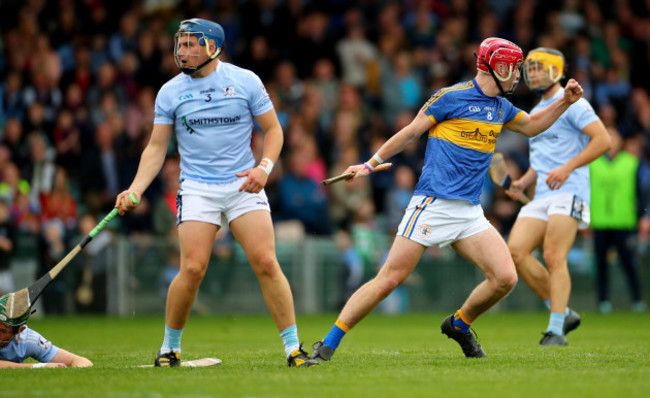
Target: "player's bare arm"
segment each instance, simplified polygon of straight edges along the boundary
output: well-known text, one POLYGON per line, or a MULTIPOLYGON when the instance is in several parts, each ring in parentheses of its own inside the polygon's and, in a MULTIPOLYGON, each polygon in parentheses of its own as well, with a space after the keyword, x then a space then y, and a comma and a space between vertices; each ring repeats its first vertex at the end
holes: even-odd
POLYGON ((164 162, 170 140, 173 133, 173 125, 159 124, 155 124, 149 141, 141 156, 137 173, 130 187, 118 195, 116 200, 115 207, 119 209, 119 214, 122 215, 126 212, 136 207, 141 200, 141 196, 160 171, 164 162), (134 194, 138 203, 134 203, 129 197, 130 192, 134 194))
POLYGON ((564 93, 563 97, 558 99, 544 109, 531 115, 524 113, 522 117, 515 122, 508 124, 506 128, 529 137, 533 137, 541 133, 547 129, 567 110, 569 106, 577 101, 581 98, 583 92, 582 88, 576 80, 570 79, 564 89, 564 93))
MULTIPOLYGON (((419 111, 415 118, 406 126, 394 135, 379 148, 376 155, 383 159, 387 159, 399 153, 420 137, 424 132, 429 130, 434 124, 423 111, 419 111)), ((370 171, 364 164, 349 166, 343 174, 351 172, 355 173, 355 178, 368 175, 370 171)), ((381 163, 374 157, 367 162, 373 170, 381 163)))
POLYGON ((253 193, 258 193, 265 187, 270 173, 274 164, 279 157, 283 144, 283 132, 275 111, 276 110, 272 109, 267 112, 255 118, 264 133, 264 138, 263 155, 259 165, 243 172, 235 174, 238 177, 247 177, 238 190, 253 193))
POLYGON ((72 353, 66 350, 60 348, 59 350, 50 363, 58 363, 63 364, 68 367, 92 367, 93 363, 86 358, 72 353))
POLYGON ((569 177, 573 170, 588 164, 599 157, 611 148, 611 139, 602 121, 596 120, 583 128, 582 132, 590 137, 590 142, 580 153, 563 165, 549 172, 546 182, 549 187, 554 190, 559 189, 569 177))

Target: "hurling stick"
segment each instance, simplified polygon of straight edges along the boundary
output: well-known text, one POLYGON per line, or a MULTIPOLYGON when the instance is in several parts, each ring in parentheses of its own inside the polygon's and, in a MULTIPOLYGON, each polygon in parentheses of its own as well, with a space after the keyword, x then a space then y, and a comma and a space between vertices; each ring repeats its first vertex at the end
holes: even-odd
MULTIPOLYGON (((490 164, 488 173, 490 178, 493 183, 506 189, 515 192, 520 191, 520 190, 511 186, 512 180, 508 173, 506 164, 502 153, 495 152, 493 156, 492 160, 490 164)), ((519 200, 524 204, 530 203, 530 199, 522 192, 519 200)))
MULTIPOLYGON (((181 367, 207 367, 221 365, 223 360, 216 358, 203 358, 195 360, 187 361, 181 361, 181 367)), ((147 365, 140 365, 137 367, 146 368, 154 367, 154 365, 149 364, 147 365)))
MULTIPOLYGON (((347 180, 353 177, 355 173, 351 172, 350 172, 348 173, 343 174, 321 181, 321 186, 326 186, 343 180, 347 180)), ((392 166, 392 163, 383 163, 375 168, 372 172, 382 171, 388 169, 392 166)))
MULTIPOLYGON (((7 315, 11 318, 19 318, 27 314, 31 307, 47 287, 71 261, 95 236, 101 232, 104 228, 119 212, 115 207, 96 227, 57 264, 51 270, 29 286, 14 293, 11 293, 7 303, 7 315)), ((131 192, 130 197, 134 204, 139 203, 131 192)))

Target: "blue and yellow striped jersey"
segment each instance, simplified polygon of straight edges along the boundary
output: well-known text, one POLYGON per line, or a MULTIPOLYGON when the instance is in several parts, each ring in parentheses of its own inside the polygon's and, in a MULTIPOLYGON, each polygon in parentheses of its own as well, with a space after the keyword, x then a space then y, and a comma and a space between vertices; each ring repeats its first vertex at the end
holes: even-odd
POLYGON ((435 124, 429 131, 423 171, 416 187, 415 194, 450 199, 465 200, 473 204, 480 204, 479 198, 483 184, 494 150, 496 142, 504 125, 518 121, 523 115, 523 111, 513 105, 504 97, 491 97, 484 94, 475 81, 472 80, 437 90, 421 109, 435 124))

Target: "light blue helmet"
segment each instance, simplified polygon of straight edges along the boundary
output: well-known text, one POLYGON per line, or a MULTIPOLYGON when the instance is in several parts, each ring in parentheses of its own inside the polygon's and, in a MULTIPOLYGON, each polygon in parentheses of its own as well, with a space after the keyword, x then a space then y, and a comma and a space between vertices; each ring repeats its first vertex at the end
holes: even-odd
MULTIPOLYGON (((181 21, 179 28, 175 36, 175 40, 174 57, 177 65, 183 73, 191 74, 197 71, 220 55, 225 39, 224 29, 218 24, 208 20, 196 18, 181 21), (194 36, 198 38, 199 45, 204 46, 209 59, 201 64, 196 66, 184 66, 178 53, 183 37, 187 40, 190 36, 194 36), (214 52, 210 54, 209 45, 209 40, 214 40, 216 48, 214 52)), ((190 55, 198 58, 198 55, 190 55)))

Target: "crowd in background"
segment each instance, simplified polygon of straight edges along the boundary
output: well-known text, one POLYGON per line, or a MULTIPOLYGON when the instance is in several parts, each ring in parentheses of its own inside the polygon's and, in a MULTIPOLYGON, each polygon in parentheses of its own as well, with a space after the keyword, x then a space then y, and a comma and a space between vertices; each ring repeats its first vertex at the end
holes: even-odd
MULTIPOLYGON (((226 41, 220 60, 252 70, 261 77, 271 97, 285 133, 285 146, 266 187, 277 225, 293 220, 305 234, 338 235, 338 242, 371 241, 363 231, 395 232, 423 165, 426 136, 390 160, 394 168, 353 182, 322 188, 318 182, 370 157, 386 139, 410 122, 427 98, 437 89, 472 78, 476 74, 474 52, 482 39, 493 36, 510 39, 527 51, 539 46, 561 49, 567 60, 567 76, 576 78, 607 128, 616 129, 643 162, 644 181, 650 182, 650 1, 612 0, 481 0, 330 1, 280 0, 147 0, 110 3, 104 0, 3 0, 0 16, 0 223, 7 237, 26 234, 38 237, 42 271, 54 265, 80 230, 78 222, 85 214, 97 219, 112 209, 117 193, 126 188, 136 173, 139 157, 151 133, 157 89, 179 72, 173 58, 173 35, 182 19, 198 17, 216 21, 225 29, 226 41)), ((170 160, 135 212, 123 217, 120 227, 125 233, 173 234, 178 166, 174 141, 168 151, 170 160)), ((487 181, 482 203, 489 217, 501 232, 507 234, 519 207, 487 181)), ((514 178, 528 167, 527 140, 513 133, 504 133, 498 145, 505 152, 514 178)), ((521 83, 511 99, 515 105, 529 112, 537 98, 521 83)), ((261 157, 262 135, 255 131, 251 144, 257 158, 261 157)))

